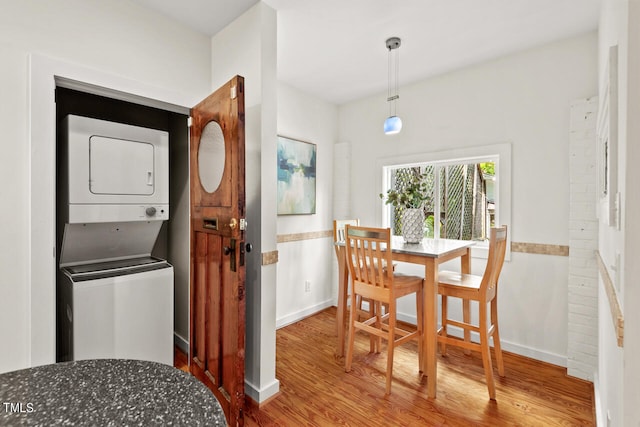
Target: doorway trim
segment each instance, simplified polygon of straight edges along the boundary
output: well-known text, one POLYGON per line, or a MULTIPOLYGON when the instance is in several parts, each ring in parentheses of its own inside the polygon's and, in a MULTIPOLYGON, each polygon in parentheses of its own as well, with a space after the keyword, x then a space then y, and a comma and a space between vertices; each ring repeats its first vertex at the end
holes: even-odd
POLYGON ((165 109, 171 111, 185 108, 179 112, 190 111, 185 105, 194 105, 207 94, 186 94, 152 86, 144 83, 65 61, 33 53, 28 56, 29 77, 27 106, 28 110, 27 128, 30 155, 29 166, 29 201, 28 284, 29 304, 27 308, 27 330, 31 332, 27 344, 31 367, 55 362, 55 228, 56 126, 55 89, 57 85, 68 87, 72 84, 82 85, 84 92, 89 88, 102 90, 101 95, 165 109))

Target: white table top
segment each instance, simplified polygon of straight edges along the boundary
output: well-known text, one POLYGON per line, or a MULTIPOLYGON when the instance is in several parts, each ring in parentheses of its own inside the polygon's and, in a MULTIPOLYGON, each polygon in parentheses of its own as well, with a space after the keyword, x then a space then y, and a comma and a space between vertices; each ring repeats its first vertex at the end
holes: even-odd
POLYGON ((473 246, 476 242, 473 241, 446 239, 438 238, 439 239, 428 238, 424 238, 422 242, 413 244, 405 243, 402 236, 392 236, 391 244, 392 246, 392 251, 398 253, 404 253, 432 257, 439 257, 456 250, 473 246))
MULTIPOLYGON (((391 240, 392 252, 431 257, 437 258, 457 250, 470 247, 475 245, 476 241, 469 241, 465 240, 424 238, 421 243, 405 243, 403 236, 391 236, 391 240)), ((345 242, 336 242, 335 245, 340 246, 345 246, 345 242)))

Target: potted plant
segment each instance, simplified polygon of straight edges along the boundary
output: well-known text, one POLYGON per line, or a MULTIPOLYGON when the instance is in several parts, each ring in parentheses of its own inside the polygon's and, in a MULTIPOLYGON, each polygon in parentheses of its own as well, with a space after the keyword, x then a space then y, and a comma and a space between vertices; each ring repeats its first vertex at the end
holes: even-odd
POLYGON ((406 243, 417 243, 421 242, 424 236, 424 204, 430 195, 430 188, 428 187, 426 174, 422 173, 415 169, 408 169, 411 176, 406 184, 398 189, 391 189, 387 190, 386 195, 380 194, 380 198, 384 200, 386 204, 390 204, 396 208, 396 213, 401 212, 402 235, 406 243))

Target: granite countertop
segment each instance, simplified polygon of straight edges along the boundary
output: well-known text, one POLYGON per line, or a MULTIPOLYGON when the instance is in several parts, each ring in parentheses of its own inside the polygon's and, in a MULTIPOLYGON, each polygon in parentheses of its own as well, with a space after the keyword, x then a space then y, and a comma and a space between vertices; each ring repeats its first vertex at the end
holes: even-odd
POLYGON ((108 426, 133 425, 146 426, 163 425, 227 426, 222 407, 209 389, 191 375, 170 366, 154 362, 131 360, 99 359, 53 364, 0 374, 0 426, 13 426, 24 425, 35 426, 74 425, 108 426))

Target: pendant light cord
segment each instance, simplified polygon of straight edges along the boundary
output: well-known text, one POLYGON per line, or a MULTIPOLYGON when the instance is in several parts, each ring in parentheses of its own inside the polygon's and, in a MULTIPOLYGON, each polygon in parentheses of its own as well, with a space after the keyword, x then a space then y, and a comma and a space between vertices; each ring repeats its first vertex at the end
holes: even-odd
POLYGON ((397 99, 399 98, 399 48, 395 48, 395 66, 396 64, 394 77, 395 79, 395 95, 393 103, 393 115, 395 116, 397 115, 396 106, 397 99))
POLYGON ((393 115, 391 96, 392 96, 391 91, 392 93, 392 50, 390 46, 388 49, 388 89, 387 100, 389 104, 389 116, 393 115))
POLYGON ((389 109, 390 116, 396 116, 396 102, 399 97, 399 39, 398 41, 398 45, 387 44, 388 50, 388 87, 387 100, 390 104, 389 109), (395 62, 395 67, 393 66, 393 62, 395 62), (395 58, 393 58, 394 54, 395 50, 395 58))

